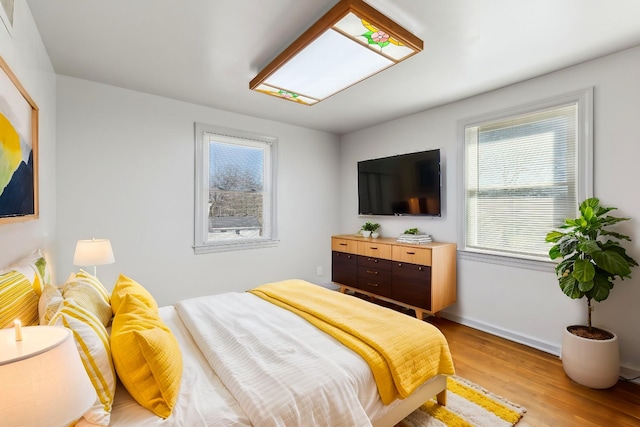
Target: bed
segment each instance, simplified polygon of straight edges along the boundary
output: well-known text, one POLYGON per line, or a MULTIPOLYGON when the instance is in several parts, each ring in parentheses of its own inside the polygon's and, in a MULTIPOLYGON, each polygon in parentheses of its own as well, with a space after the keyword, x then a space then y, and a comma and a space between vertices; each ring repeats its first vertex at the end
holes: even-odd
MULTIPOLYGON (((170 306, 158 307, 150 294, 138 283, 121 274, 107 303, 115 315, 108 321, 100 321, 109 335, 110 348, 100 348, 104 357, 93 353, 92 360, 112 361, 93 383, 104 383, 92 411, 98 415, 86 413, 77 426, 111 425, 119 427, 148 426, 288 426, 301 425, 362 426, 393 426, 434 395, 444 404, 446 395, 446 376, 454 373, 446 340, 433 326, 400 313, 299 280, 285 281, 262 286, 248 292, 227 293, 184 300, 170 306), (403 335, 388 324, 398 322, 401 328, 413 330, 414 335, 433 334, 434 347, 404 350, 406 343, 394 340, 388 346, 392 358, 395 351, 398 361, 384 368, 369 354, 372 350, 344 343, 355 338, 328 333, 327 329, 351 320, 362 329, 384 329, 388 338, 403 335), (151 345, 154 356, 137 363, 139 371, 125 372, 118 360, 137 354, 142 336, 149 332, 163 338, 151 345), (124 330, 129 340, 132 328, 137 341, 118 341, 124 330), (167 388, 145 395, 162 381, 168 383, 167 388), (296 301, 303 295, 311 302, 301 308, 296 301), (285 290, 284 297, 271 295, 281 288, 285 290), (144 326, 148 316, 150 320, 149 327, 144 326)), ((39 323, 56 324, 81 297, 64 298, 75 287, 66 285, 58 293, 40 283, 39 323)), ((95 277, 82 271, 75 276, 76 283, 83 283, 82 292, 96 288, 96 299, 105 308, 105 296, 95 277)), ((77 309, 73 318, 89 311, 77 309)), ((95 323, 101 316, 88 316, 95 323)), ((377 338, 369 346, 380 345, 377 338)))

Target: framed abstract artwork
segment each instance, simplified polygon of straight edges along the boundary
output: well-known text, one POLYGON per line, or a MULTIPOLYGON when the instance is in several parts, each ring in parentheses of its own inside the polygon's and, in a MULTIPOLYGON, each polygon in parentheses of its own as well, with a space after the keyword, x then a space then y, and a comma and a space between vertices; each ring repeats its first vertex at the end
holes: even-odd
POLYGON ((38 191, 38 108, 4 60, 0 57, 0 224, 37 219, 39 214, 38 191))

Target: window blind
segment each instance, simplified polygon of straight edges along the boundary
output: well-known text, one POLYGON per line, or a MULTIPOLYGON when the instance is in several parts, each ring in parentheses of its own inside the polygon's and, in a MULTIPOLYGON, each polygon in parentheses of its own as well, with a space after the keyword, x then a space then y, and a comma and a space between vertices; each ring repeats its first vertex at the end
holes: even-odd
POLYGON ((565 218, 575 216, 578 203, 578 143, 577 139, 578 107, 577 102, 504 119, 465 126, 466 210, 466 247, 480 251, 535 258, 546 258, 549 247, 545 240, 546 234, 555 227, 561 225, 565 218))

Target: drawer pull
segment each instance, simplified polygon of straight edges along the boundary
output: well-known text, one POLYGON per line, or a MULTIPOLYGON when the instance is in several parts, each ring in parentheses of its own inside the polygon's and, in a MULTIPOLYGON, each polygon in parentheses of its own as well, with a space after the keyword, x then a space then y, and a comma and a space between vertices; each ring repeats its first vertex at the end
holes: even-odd
POLYGON ((371 250, 376 250, 379 248, 375 247, 370 247, 371 250))
POLYGON ((339 243, 339 245, 343 246, 347 246, 347 244, 345 243, 339 243))
POLYGON ((415 255, 415 252, 405 252, 409 255, 415 255))
POLYGON ((373 287, 377 287, 380 286, 376 283, 368 283, 368 285, 373 287))
POLYGON ((421 266, 417 269, 420 271, 424 270, 423 269, 423 267, 421 266))
POLYGON ((352 255, 347 255, 347 258, 350 259, 351 259, 352 255))
POLYGON ((377 271, 370 270, 366 270, 367 273, 376 275, 380 273, 377 271))

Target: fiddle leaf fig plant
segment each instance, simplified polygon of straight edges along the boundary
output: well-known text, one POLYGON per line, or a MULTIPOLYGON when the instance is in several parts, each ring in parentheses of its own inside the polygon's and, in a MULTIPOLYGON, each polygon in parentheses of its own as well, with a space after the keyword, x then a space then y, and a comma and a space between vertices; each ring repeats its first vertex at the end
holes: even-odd
POLYGON ((606 229, 608 227, 630 219, 611 216, 609 212, 618 208, 600 206, 599 198, 588 198, 579 205, 580 215, 577 219, 566 219, 563 225, 557 230, 549 232, 546 237, 546 241, 554 244, 548 254, 552 260, 563 258, 555 268, 560 287, 564 294, 574 299, 586 298, 588 309, 588 328, 592 329, 591 316, 593 308, 590 301, 600 302, 607 299, 616 279, 630 278, 631 268, 639 264, 626 254, 626 250, 619 244, 618 240, 632 241, 628 236, 606 229))

